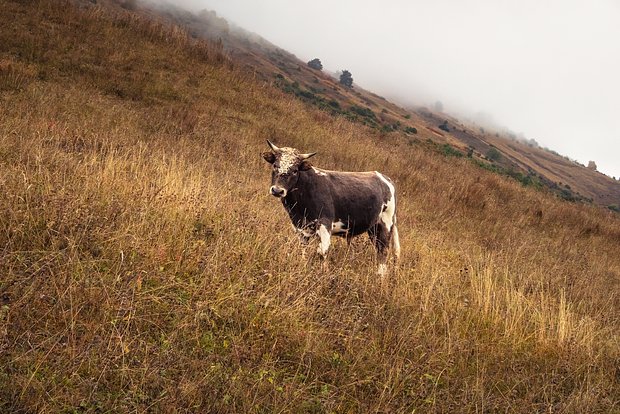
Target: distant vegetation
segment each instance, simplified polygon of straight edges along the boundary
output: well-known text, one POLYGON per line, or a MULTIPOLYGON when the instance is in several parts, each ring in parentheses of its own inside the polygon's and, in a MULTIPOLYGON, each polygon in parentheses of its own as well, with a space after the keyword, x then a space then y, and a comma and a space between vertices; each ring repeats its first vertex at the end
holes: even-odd
POLYGON ((438 128, 446 132, 450 132, 449 125, 448 127, 448 122, 449 121, 445 120, 439 125, 438 124, 438 128))
POLYGON ((502 155, 500 151, 496 148, 495 147, 491 147, 487 152, 486 155, 487 159, 491 160, 492 161, 498 161, 502 159, 502 155))
POLYGON ((376 120, 376 116, 372 110, 370 108, 357 106, 358 105, 354 105, 350 107, 351 111, 363 117, 365 117, 371 119, 376 120))
MULTIPOLYGON (((512 178, 526 187, 530 187, 539 190, 545 187, 544 183, 535 173, 529 173, 525 174, 514 170, 514 169, 505 168, 496 164, 489 164, 474 158, 472 158, 473 162, 479 167, 497 174, 512 178)), ((568 201, 578 201, 576 198, 568 201)))
POLYGON ((341 74, 340 75, 339 80, 340 84, 341 84, 349 88, 353 88, 353 80, 351 72, 347 70, 343 70, 341 74))
MULTIPOLYGON (((328 99, 324 97, 319 93, 304 88, 297 82, 287 82, 281 74, 276 74, 277 86, 287 93, 292 94, 306 102, 330 113, 336 115, 342 115, 347 119, 354 122, 358 122, 373 128, 385 130, 375 113, 369 108, 356 105, 352 105, 348 109, 342 108, 339 102, 333 99, 328 99)), ((389 132, 395 129, 391 126, 387 126, 389 132)))
POLYGON ((315 58, 311 60, 307 63, 307 64, 310 68, 321 71, 323 68, 323 66, 320 60, 321 59, 315 58))
POLYGON ((441 146, 441 151, 444 155, 449 156, 459 157, 463 157, 463 153, 455 148, 451 145, 447 143, 441 146))
MULTIPOLYGON (((452 157, 461 158, 465 156, 477 166, 488 171, 514 179, 526 187, 530 187, 539 190, 545 187, 545 184, 534 172, 525 174, 496 164, 490 164, 477 159, 473 158, 473 148, 469 147, 466 154, 448 143, 442 144, 438 144, 430 139, 426 139, 426 145, 435 151, 447 157, 452 157)), ((568 188, 560 188, 554 185, 553 187, 558 190, 554 192, 567 201, 574 201, 590 202, 592 201, 575 194, 568 188)))

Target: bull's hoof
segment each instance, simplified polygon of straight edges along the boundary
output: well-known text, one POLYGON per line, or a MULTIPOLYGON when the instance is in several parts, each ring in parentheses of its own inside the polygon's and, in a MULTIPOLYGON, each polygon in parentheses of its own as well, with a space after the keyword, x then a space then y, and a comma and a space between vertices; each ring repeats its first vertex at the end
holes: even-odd
POLYGON ((328 261, 324 258, 321 258, 321 267, 322 271, 326 272, 329 271, 329 265, 328 261))

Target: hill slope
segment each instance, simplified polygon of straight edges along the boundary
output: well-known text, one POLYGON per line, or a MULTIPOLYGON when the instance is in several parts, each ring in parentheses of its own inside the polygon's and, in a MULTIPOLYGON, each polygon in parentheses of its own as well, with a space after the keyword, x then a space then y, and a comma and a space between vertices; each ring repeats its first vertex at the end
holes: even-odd
POLYGON ((0 1, 0 235, 0 412, 401 412, 612 412, 619 409, 620 315, 620 219, 595 207, 568 204, 482 169, 462 158, 451 158, 388 134, 378 141, 376 130, 308 106, 243 69, 243 62, 227 57, 219 45, 193 39, 183 30, 158 23, 108 2, 0 1), (331 169, 370 170, 380 166, 395 181, 400 195, 399 218, 404 258, 386 281, 376 279, 371 247, 362 238, 350 246, 337 241, 330 257, 331 271, 322 272, 313 257, 303 262, 281 206, 267 192, 270 171, 258 154, 265 149, 265 138, 318 153, 315 164, 331 169))
POLYGON ((197 16, 170 5, 158 3, 150 6, 157 11, 159 18, 163 17, 187 28, 193 36, 207 38, 221 42, 229 54, 263 79, 296 96, 301 100, 330 112, 367 125, 386 134, 397 136, 412 143, 425 145, 429 139, 442 146, 438 150, 457 155, 464 155, 471 151, 472 160, 483 167, 517 179, 526 185, 544 187, 562 198, 573 201, 591 201, 603 206, 620 206, 620 182, 599 172, 591 170, 580 164, 549 150, 541 148, 529 141, 525 142, 506 132, 489 130, 471 122, 465 122, 444 113, 424 108, 403 108, 357 85, 352 89, 342 86, 330 75, 310 68, 292 54, 281 49, 256 35, 231 26, 213 12, 204 11, 197 16), (486 157, 492 147, 499 151, 500 156, 493 159, 486 157), (447 120, 447 131, 438 127, 447 120), (452 146, 456 151, 450 149, 446 144, 452 146))

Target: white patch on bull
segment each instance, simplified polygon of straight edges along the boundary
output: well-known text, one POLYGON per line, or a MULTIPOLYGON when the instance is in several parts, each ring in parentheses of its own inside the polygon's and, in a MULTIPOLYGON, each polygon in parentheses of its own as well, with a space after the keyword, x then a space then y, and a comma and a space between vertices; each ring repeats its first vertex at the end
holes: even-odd
POLYGON ((333 234, 346 233, 348 230, 345 225, 346 224, 341 221, 337 221, 337 222, 332 223, 332 227, 331 232, 333 234))
POLYGON ((394 224, 392 231, 393 252, 397 261, 400 257, 400 245, 398 232, 396 224, 394 224))
POLYGON ((317 175, 322 176, 326 176, 329 174, 323 170, 319 169, 315 167, 312 167, 313 170, 317 175))
POLYGON ((380 265, 379 263, 378 272, 376 273, 382 277, 386 275, 387 271, 387 265, 383 263, 381 263, 380 265))
POLYGON ((384 177, 381 173, 375 172, 378 177, 387 185, 390 191, 390 197, 387 203, 383 204, 379 218, 386 226, 388 231, 390 231, 392 227, 394 221, 395 207, 395 189, 391 182, 384 177))
POLYGON ((290 169, 298 160, 298 155, 294 149, 290 148, 280 148, 281 152, 279 163, 278 173, 283 174, 287 173, 290 169))
POLYGON ((319 254, 320 254, 324 257, 325 257, 329 248, 330 244, 330 238, 331 234, 330 233, 327 229, 325 225, 321 224, 318 229, 318 234, 320 238, 320 244, 317 250, 319 254))

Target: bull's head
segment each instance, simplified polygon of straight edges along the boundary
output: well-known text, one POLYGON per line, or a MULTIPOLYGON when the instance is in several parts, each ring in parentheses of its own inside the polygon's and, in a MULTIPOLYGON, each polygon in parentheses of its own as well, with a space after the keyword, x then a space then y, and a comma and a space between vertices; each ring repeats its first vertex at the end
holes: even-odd
POLYGON ((279 148, 268 140, 267 143, 272 150, 262 154, 263 158, 273 166, 272 173, 272 180, 270 190, 270 194, 276 197, 283 198, 296 187, 299 177, 300 172, 310 170, 311 164, 306 160, 317 153, 300 154, 296 149, 285 147, 279 148))

